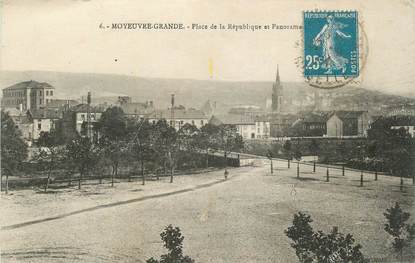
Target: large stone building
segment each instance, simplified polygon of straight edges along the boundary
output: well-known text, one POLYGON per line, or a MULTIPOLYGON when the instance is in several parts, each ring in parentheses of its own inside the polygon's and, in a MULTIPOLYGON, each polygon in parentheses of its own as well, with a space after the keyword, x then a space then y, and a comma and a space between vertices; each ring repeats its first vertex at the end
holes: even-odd
POLYGON ((47 106, 51 101, 54 97, 55 88, 49 84, 45 82, 41 83, 36 81, 30 80, 32 81, 27 81, 18 83, 4 89, 3 88, 2 108, 16 108, 22 110, 38 109, 47 106))
POLYGON ((237 131, 238 134, 242 136, 243 139, 253 139, 258 138, 257 135, 257 130, 256 123, 253 117, 248 115, 234 114, 227 114, 223 115, 216 115, 212 116, 209 122, 210 124, 217 125, 225 124, 226 125, 232 125, 236 127, 237 131))
MULTIPOLYGON (((65 141, 70 141, 80 135, 82 136, 86 136, 87 132, 88 114, 90 114, 90 122, 93 130, 94 125, 99 121, 104 110, 103 108, 97 106, 93 106, 86 104, 79 104, 64 111, 62 118, 57 125, 57 129, 65 141)), ((91 134, 94 138, 99 135, 95 134, 91 134)))
POLYGON ((50 132, 55 129, 55 125, 58 120, 62 118, 62 112, 58 111, 59 110, 52 109, 42 108, 44 109, 32 110, 27 111, 27 114, 33 125, 32 124, 31 139, 32 141, 36 141, 39 139, 41 132, 50 132))
POLYGON ((169 109, 165 110, 156 110, 151 113, 148 118, 150 122, 155 123, 161 119, 165 119, 169 125, 173 126, 177 131, 186 124, 190 124, 195 125, 198 129, 208 123, 208 119, 204 113, 200 110, 194 109, 174 108, 174 110, 169 109))
POLYGON ((289 137, 318 137, 325 136, 327 132, 327 121, 331 112, 326 112, 322 111, 320 112, 303 112, 299 113, 298 119, 295 121, 289 129, 288 134, 289 137))
POLYGON ((154 106, 153 101, 139 102, 133 102, 131 98, 132 97, 125 96, 121 96, 119 97, 118 98, 118 104, 123 111, 124 113, 127 117, 138 118, 145 118, 152 114, 155 110, 154 106))
POLYGON ((367 131, 369 127, 369 116, 367 111, 336 111, 332 113, 327 121, 327 136, 331 137, 352 136, 357 136, 362 137, 367 135, 367 131))

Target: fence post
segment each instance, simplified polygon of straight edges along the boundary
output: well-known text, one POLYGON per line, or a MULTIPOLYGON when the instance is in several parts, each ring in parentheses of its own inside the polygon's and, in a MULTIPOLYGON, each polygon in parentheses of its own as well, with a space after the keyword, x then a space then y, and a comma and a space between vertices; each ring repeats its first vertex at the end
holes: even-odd
POLYGON ((376 168, 375 173, 375 181, 379 180, 378 179, 378 173, 376 168))
POLYGON ((403 189, 403 178, 401 175, 400 180, 400 191, 404 190, 403 189))
POLYGON ((297 162, 297 178, 301 177, 299 175, 300 173, 299 162, 297 162))
POLYGON ((326 182, 329 182, 329 168, 327 165, 326 176, 326 182))
POLYGON ((342 168, 342 176, 345 176, 345 166, 343 163, 342 168))
POLYGON ((413 174, 412 177, 412 182, 414 186, 415 184, 415 174, 413 174))
POLYGON ((290 168, 290 159, 288 159, 288 168, 290 168))
POLYGON ((313 162, 313 173, 317 172, 316 171, 316 164, 314 160, 313 162))
POLYGON ((270 159, 271 164, 270 162, 271 175, 272 173, 273 175, 273 161, 271 157, 270 159))
POLYGON ((363 187, 363 170, 361 170, 360 182, 360 186, 363 187))

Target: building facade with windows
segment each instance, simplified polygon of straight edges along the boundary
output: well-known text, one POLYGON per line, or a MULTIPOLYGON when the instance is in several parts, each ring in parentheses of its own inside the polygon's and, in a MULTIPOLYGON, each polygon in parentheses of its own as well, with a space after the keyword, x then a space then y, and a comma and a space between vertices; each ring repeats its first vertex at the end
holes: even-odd
POLYGON ((256 138, 261 139, 267 139, 271 137, 271 120, 270 116, 260 116, 255 118, 255 124, 256 134, 256 138))
POLYGON ((369 127, 369 119, 368 112, 364 111, 334 111, 330 116, 327 121, 327 137, 356 136, 363 137, 367 135, 367 131, 369 127))
POLYGON ((254 118, 248 115, 232 114, 225 114, 227 115, 222 115, 212 116, 209 122, 210 123, 214 125, 219 125, 223 124, 228 125, 232 125, 236 127, 237 131, 238 134, 241 135, 243 139, 253 139, 257 138, 257 129, 256 124, 254 118))
POLYGON ((58 120, 62 118, 62 112, 59 111, 55 109, 49 109, 43 108, 45 109, 33 110, 28 110, 27 114, 33 125, 32 126, 32 132, 31 132, 33 141, 37 141, 39 139, 41 132, 50 132, 55 129, 55 125, 58 120))
POLYGON ((58 121, 57 128, 58 132, 62 135, 63 139, 68 142, 80 135, 87 135, 85 130, 87 127, 86 125, 88 121, 88 111, 91 115, 91 126, 93 127, 95 123, 99 121, 104 110, 103 108, 91 106, 87 104, 79 104, 68 109, 63 112, 62 119, 58 121))
POLYGON ((4 108, 15 108, 26 111, 26 110, 37 109, 45 107, 53 100, 55 94, 55 88, 49 84, 45 82, 41 83, 36 81, 30 80, 32 81, 27 81, 18 83, 7 88, 3 89, 2 106, 4 108))
POLYGON ((169 110, 156 110, 151 113, 148 118, 151 123, 155 123, 161 119, 165 119, 169 125, 173 126, 177 131, 186 124, 190 124, 195 125, 199 130, 203 126, 209 122, 206 116, 202 111, 195 109, 176 109, 172 110, 168 109, 169 110))

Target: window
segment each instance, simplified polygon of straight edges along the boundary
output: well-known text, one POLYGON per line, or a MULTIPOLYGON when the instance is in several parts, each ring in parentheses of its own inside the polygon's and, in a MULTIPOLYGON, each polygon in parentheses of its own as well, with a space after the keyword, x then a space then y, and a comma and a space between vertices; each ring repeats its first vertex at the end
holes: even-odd
POLYGON ((53 90, 50 91, 50 96, 53 96, 53 90))
POLYGON ((200 121, 201 125, 204 125, 204 121, 202 120, 200 121))
POLYGON ((42 99, 39 99, 39 104, 42 104, 42 99))
POLYGON ((180 122, 180 124, 183 124, 184 123, 182 119, 180 122))
POLYGON ((49 102, 49 99, 46 99, 46 104, 50 103, 49 102))
POLYGON ((41 130, 41 123, 38 123, 38 130, 41 130))
POLYGON ((85 116, 86 115, 82 114, 80 116, 82 120, 85 120, 85 116))
POLYGON ((47 97, 49 95, 49 91, 47 89, 46 94, 47 97))

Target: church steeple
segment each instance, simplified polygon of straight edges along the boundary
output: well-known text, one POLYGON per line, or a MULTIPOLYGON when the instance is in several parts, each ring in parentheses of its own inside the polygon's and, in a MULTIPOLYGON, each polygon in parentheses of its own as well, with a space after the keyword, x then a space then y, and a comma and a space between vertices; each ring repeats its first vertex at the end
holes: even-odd
POLYGON ((279 84, 280 82, 279 70, 279 66, 277 63, 277 68, 276 79, 276 83, 279 84))
POLYGON ((283 99, 283 88, 280 81, 279 69, 279 65, 277 63, 277 70, 276 74, 275 83, 273 84, 272 95, 272 111, 275 112, 281 112, 283 102, 282 97, 283 99))

